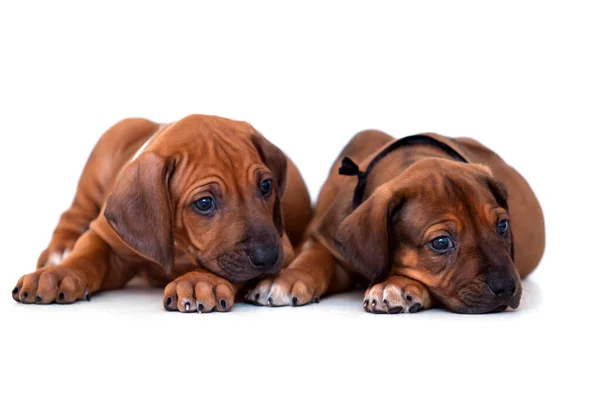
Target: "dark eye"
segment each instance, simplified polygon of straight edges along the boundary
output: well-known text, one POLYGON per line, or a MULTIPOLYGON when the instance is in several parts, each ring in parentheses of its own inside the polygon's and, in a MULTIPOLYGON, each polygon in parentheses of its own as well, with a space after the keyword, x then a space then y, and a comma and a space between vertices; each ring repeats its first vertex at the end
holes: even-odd
POLYGON ((506 234, 508 232, 509 228, 509 221, 505 219, 506 220, 501 220, 497 225, 497 232, 502 235, 506 234))
POLYGON ((271 179, 267 179, 260 182, 260 189, 261 193, 265 196, 267 196, 271 193, 272 189, 272 181, 271 179))
POLYGON ((453 242, 449 236, 439 236, 434 239, 430 242, 430 246, 437 252, 442 253, 446 252, 454 247, 454 246, 453 242))
POLYGON ((201 213, 206 214, 210 212, 214 209, 214 202, 213 198, 209 197, 203 197, 193 203, 193 206, 197 211, 201 213))

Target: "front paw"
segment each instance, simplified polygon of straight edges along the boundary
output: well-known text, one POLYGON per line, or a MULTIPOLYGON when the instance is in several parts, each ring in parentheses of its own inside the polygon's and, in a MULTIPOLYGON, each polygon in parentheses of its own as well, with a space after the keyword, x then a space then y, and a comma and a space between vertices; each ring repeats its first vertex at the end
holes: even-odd
POLYGON ((257 305, 278 306, 298 306, 307 304, 313 302, 319 303, 319 295, 314 278, 304 272, 297 270, 285 269, 276 277, 264 279, 246 294, 246 300, 257 305))
POLYGON ((163 302, 164 308, 169 311, 190 312, 208 313, 214 311, 225 312, 230 310, 234 303, 235 291, 233 285, 228 281, 213 274, 197 271, 192 271, 176 279, 165 287, 163 302))
POLYGON ((366 290, 364 298, 363 307, 367 312, 376 313, 387 313, 391 314, 400 313, 413 313, 423 309, 430 308, 431 304, 430 296, 428 291, 421 283, 405 277, 399 276, 392 276, 383 282, 372 287, 366 290))
POLYGON ((79 272, 71 268, 59 266, 49 266, 45 268, 36 270, 34 273, 28 274, 20 278, 12 292, 12 296, 15 301, 27 304, 49 304, 54 302, 64 304, 72 303, 79 299, 83 299, 90 300, 90 293, 87 287, 87 282, 84 276, 79 272))

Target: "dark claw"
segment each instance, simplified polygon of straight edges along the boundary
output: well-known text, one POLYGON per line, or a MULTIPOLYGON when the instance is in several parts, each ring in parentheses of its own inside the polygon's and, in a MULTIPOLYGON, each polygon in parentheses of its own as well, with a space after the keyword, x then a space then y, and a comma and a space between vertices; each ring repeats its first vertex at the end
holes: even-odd
POLYGON ((374 298, 372 301, 372 307, 375 307, 377 304, 377 302, 374 298))
POLYGON ((186 312, 189 311, 190 311, 191 307, 191 306, 190 302, 185 302, 184 304, 184 308, 186 312))
POLYGON ((384 299, 383 302, 384 305, 388 305, 388 300, 386 299, 384 299))
POLYGON ((411 295, 407 295, 406 298, 407 302, 412 302, 412 297, 411 295))
POLYGON ((37 296, 36 299, 36 304, 40 304, 42 302, 42 298, 39 296, 37 296))
POLYGON ((226 300, 222 299, 220 300, 220 304, 223 310, 224 308, 224 311, 227 307, 227 303, 226 300))
POLYGON ((91 300, 91 296, 89 292, 86 292, 85 297, 86 300, 89 301, 91 300))
POLYGON ((58 296, 58 300, 62 302, 63 300, 64 302, 65 294, 62 292, 60 292, 58 296))
POLYGON ((170 310, 169 307, 172 302, 172 298, 171 297, 167 297, 164 302, 164 307, 166 310, 170 310))
POLYGON ((272 305, 272 297, 269 297, 267 300, 267 305, 272 305))
POLYGON ((204 305, 201 303, 197 303, 197 310, 200 314, 204 309, 204 305))
POLYGON ((259 292, 258 294, 257 292, 254 297, 254 300, 257 302, 260 296, 259 292))
POLYGON ((404 308, 401 306, 397 306, 399 307, 395 307, 388 309, 388 313, 390 314, 394 314, 403 312, 404 308))
POLYGON ((363 308, 367 309, 368 307, 369 300, 368 299, 364 301, 363 304, 363 308))
POLYGON ((317 296, 315 296, 314 301, 313 299, 314 303, 318 303, 320 302, 320 298, 317 296))
POLYGON ((298 301, 297 297, 294 296, 292 299, 292 305, 295 306, 297 305, 298 301))
POLYGON ((13 295, 18 293, 19 289, 18 287, 15 287, 12 292, 13 295))
POLYGON ((26 299, 28 297, 28 293, 27 292, 23 292, 22 295, 22 299, 26 299))
POLYGON ((419 303, 415 303, 409 308, 409 312, 412 313, 414 313, 420 310, 421 308, 421 304, 419 303))

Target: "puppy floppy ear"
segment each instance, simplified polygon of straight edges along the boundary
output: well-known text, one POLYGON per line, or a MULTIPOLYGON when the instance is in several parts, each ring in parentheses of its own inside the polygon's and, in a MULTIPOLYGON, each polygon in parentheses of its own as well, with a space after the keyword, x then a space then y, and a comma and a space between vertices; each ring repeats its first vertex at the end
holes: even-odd
POLYGON ((112 192, 107 199, 104 214, 108 222, 124 242, 143 256, 161 265, 167 270, 171 271, 174 261, 173 213, 169 185, 169 181, 174 171, 175 160, 166 160, 157 154, 150 152, 145 152, 123 169, 117 179, 112 192))
POLYGON ((274 224, 280 235, 283 235, 283 222, 281 206, 281 199, 285 191, 287 179, 287 159, 284 153, 276 146, 263 137, 260 133, 254 133, 250 139, 258 151, 261 158, 265 164, 270 170, 273 175, 274 191, 276 196, 273 214, 274 224))
MULTIPOLYGON (((499 180, 491 176, 487 178, 487 185, 495 199, 498 205, 502 206, 509 214, 508 195, 508 190, 506 186, 499 180)), ((509 224, 510 251, 511 258, 514 263, 514 238, 511 224, 509 224)))
POLYGON ((281 197, 285 191, 287 176, 287 159, 284 153, 276 146, 263 137, 260 133, 256 133, 251 136, 252 142, 258 151, 263 161, 272 172, 274 179, 276 193, 281 197))
POLYGON ((491 176, 487 178, 487 185, 495 199, 498 204, 506 210, 508 211, 508 191, 505 185, 499 180, 491 176))
POLYGON ((404 203, 404 190, 400 188, 393 190, 386 186, 378 189, 364 202, 343 220, 334 238, 337 247, 346 259, 358 273, 369 279, 371 283, 375 283, 383 279, 390 268, 392 247, 390 243, 392 214, 404 203))

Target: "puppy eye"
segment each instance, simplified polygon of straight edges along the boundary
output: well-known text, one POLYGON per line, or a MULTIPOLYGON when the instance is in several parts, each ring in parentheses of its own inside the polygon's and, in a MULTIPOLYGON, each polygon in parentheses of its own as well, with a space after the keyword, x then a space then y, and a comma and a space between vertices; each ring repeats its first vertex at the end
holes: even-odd
POLYGON ((505 219, 506 220, 501 220, 497 225, 497 232, 502 235, 506 234, 508 232, 509 228, 509 221, 505 219))
POLYGON ((193 207, 199 212, 203 214, 207 214, 209 213, 214 209, 215 205, 213 198, 209 197, 203 197, 193 203, 193 207))
POLYGON ((265 196, 267 196, 271 193, 272 189, 272 179, 266 179, 260 182, 260 189, 261 193, 265 196))
POLYGON ((446 252, 453 248, 454 244, 452 240, 449 236, 440 236, 435 238, 430 242, 430 244, 431 248, 437 252, 442 253, 446 252))

